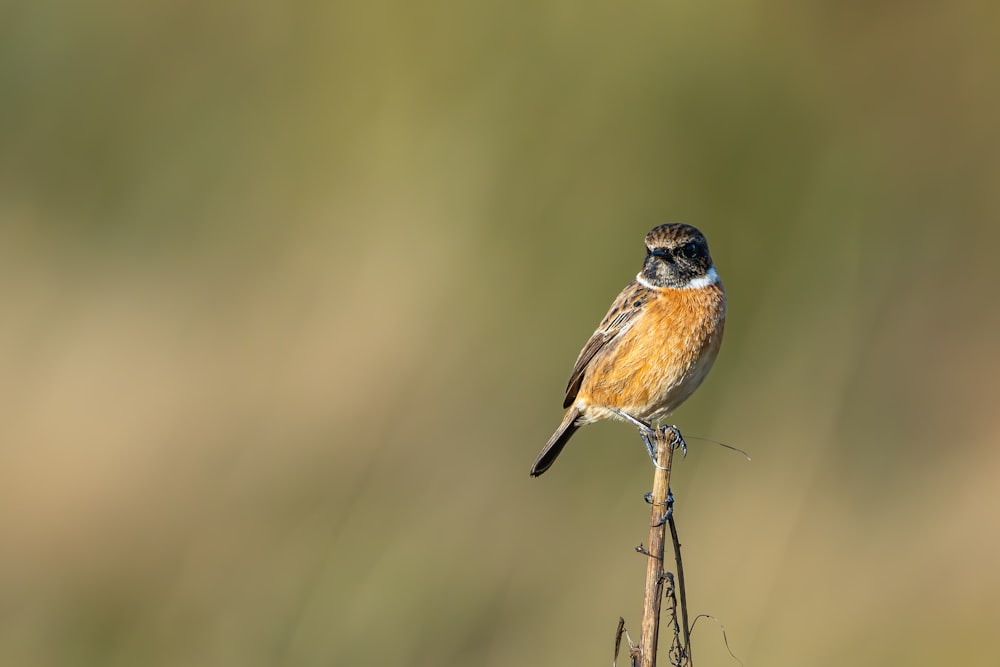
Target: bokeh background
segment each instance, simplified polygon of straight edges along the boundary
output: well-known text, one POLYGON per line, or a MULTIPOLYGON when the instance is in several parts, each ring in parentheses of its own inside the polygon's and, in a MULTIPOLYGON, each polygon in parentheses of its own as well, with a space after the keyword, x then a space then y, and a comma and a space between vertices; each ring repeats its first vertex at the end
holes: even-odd
MULTIPOLYGON (((728 338, 704 387, 674 416, 693 446, 674 476, 692 612, 715 615, 744 665, 996 665, 1000 608, 1000 423, 997 418, 1000 323, 1000 9, 990 3, 696 2, 228 2, 76 3, 54 0, 0 5, 0 662, 12 666, 609 664, 619 614, 637 634, 645 562, 631 549, 646 537, 651 469, 638 437, 623 423, 588 426, 546 476, 529 480, 527 467, 560 419, 563 385, 578 350, 643 257, 642 236, 655 224, 680 219, 703 228, 730 294, 728 338), (748 450, 751 462, 694 435, 748 450)), ((698 623, 694 648, 699 664, 732 665, 717 623, 698 623)))

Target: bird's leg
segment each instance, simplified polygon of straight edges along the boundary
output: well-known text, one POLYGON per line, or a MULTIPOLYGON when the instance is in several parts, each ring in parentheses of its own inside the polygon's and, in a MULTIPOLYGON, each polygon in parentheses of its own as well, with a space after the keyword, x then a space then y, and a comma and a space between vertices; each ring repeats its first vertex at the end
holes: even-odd
POLYGON ((640 432, 641 437, 645 445, 648 454, 655 468, 660 469, 665 469, 657 463, 657 448, 653 438, 656 434, 651 425, 630 415, 627 413, 616 408, 610 408, 611 411, 621 418, 633 424, 640 432))
POLYGON ((659 469, 663 469, 657 462, 657 447, 654 440, 655 432, 640 431, 641 437, 645 445, 648 454, 654 466, 659 469))
POLYGON ((616 408, 609 408, 609 410, 624 420, 630 422, 642 432, 652 434, 653 430, 650 424, 641 420, 640 420, 625 412, 616 408))

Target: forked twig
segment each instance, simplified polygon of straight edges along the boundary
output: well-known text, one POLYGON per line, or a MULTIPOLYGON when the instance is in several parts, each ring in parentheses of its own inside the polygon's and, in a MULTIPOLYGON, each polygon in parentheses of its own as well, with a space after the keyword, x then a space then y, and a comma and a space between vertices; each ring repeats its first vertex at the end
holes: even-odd
POLYGON ((639 665, 643 667, 655 667, 664 584, 668 584, 666 593, 670 601, 671 624, 674 636, 671 643, 671 663, 691 667, 690 632, 687 621, 686 594, 680 551, 680 546, 673 514, 673 498, 669 488, 674 448, 683 441, 676 428, 659 428, 652 433, 651 441, 655 445, 656 462, 653 489, 647 498, 651 506, 651 517, 648 549, 641 550, 647 557, 647 570, 645 586, 641 636, 638 653, 639 665), (667 525, 669 525, 677 564, 677 590, 680 595, 680 620, 676 614, 677 601, 675 596, 673 575, 664 570, 663 563, 667 525))

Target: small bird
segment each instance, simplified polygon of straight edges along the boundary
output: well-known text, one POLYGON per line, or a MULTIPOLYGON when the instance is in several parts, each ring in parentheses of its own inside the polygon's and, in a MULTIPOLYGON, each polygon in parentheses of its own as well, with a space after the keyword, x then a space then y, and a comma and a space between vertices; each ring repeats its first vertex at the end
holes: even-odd
POLYGON ((648 436, 652 424, 666 417, 694 392, 710 370, 721 346, 726 312, 726 293, 714 267, 704 235, 693 226, 675 222, 654 227, 645 238, 647 256, 636 278, 621 291, 602 322, 580 352, 568 382, 563 407, 568 409, 560 425, 541 451, 531 469, 531 477, 547 471, 576 430, 582 425, 609 418, 625 419, 640 426, 648 436))

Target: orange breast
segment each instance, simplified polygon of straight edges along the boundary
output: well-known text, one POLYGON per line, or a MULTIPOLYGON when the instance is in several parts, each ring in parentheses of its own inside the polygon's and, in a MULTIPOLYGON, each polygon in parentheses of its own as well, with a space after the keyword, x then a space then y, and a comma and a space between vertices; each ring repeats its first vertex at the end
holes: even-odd
POLYGON ((663 418, 681 404, 700 384, 709 370, 720 348, 725 318, 725 293, 719 284, 699 289, 662 289, 645 304, 644 311, 630 327, 596 355, 589 365, 582 382, 576 403, 583 410, 586 421, 612 416, 608 408, 616 408, 642 420, 653 421, 663 418))

